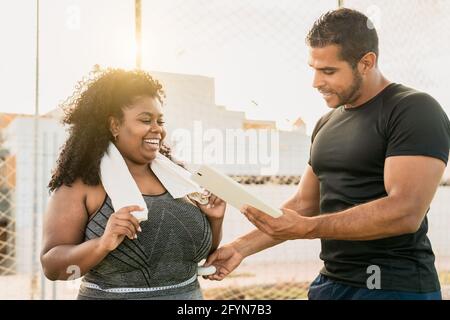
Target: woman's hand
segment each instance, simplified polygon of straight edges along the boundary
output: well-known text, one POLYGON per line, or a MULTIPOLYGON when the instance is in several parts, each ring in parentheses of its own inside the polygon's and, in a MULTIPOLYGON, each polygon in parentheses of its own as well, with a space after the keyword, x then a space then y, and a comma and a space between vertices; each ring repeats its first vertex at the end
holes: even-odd
POLYGON ((121 242, 123 241, 126 236, 132 240, 137 238, 137 233, 141 231, 138 220, 130 213, 134 211, 140 211, 144 209, 138 206, 128 206, 122 208, 118 211, 112 214, 109 218, 103 234, 100 238, 100 246, 107 251, 111 251, 118 247, 121 242))
POLYGON ((196 200, 196 202, 201 211, 209 218, 216 220, 223 219, 224 217, 226 206, 226 202, 219 198, 213 194, 209 197, 209 201, 207 204, 203 205, 199 204, 196 200))

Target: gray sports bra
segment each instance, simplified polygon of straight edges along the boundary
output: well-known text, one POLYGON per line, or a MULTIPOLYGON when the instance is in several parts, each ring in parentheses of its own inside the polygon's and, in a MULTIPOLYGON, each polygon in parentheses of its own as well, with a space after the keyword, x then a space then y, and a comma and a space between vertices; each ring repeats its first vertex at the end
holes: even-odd
MULTIPOLYGON (((143 195, 149 211, 148 220, 141 223, 142 232, 138 233, 138 238, 131 241, 127 236, 122 243, 84 276, 80 290, 80 296, 96 298, 147 298, 154 296, 171 295, 198 288, 197 275, 197 264, 208 255, 212 242, 212 235, 210 226, 207 219, 200 209, 185 199, 175 199, 167 192, 161 195, 143 195)), ((114 212, 111 201, 107 195, 103 204, 88 222, 85 233, 85 241, 99 237, 103 234, 108 218, 114 212)))

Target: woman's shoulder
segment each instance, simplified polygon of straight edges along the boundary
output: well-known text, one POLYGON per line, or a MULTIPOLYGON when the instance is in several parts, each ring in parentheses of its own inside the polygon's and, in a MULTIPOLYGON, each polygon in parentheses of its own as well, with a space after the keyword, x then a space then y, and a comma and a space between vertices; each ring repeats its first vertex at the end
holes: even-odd
POLYGON ((93 186, 87 184, 83 182, 81 178, 77 178, 71 185, 63 185, 59 187, 52 193, 51 198, 55 201, 65 201, 83 203, 89 216, 98 210, 103 203, 106 195, 106 192, 101 184, 93 186))

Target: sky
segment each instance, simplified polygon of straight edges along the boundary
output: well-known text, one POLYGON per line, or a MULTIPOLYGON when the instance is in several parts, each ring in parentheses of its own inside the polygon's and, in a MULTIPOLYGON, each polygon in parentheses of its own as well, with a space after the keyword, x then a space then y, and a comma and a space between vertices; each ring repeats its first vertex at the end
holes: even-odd
MULTIPOLYGON (((143 0, 143 69, 150 71, 161 71, 209 76, 215 79, 216 103, 232 110, 245 111, 248 118, 275 120, 280 128, 288 128, 297 117, 304 118, 309 134, 317 119, 328 110, 320 95, 311 87, 313 72, 307 65, 308 51, 304 41, 305 35, 315 19, 323 13, 336 7, 336 0, 143 0)), ((96 65, 127 68, 134 68, 136 48, 134 38, 134 0, 40 0, 39 105, 41 114, 50 111, 71 94, 76 83, 96 65)), ((441 62, 448 57, 449 42, 445 40, 437 46, 432 40, 438 30, 444 39, 450 39, 449 29, 450 0, 427 0, 426 4, 418 0, 398 0, 394 3, 388 0, 346 0, 344 4, 369 14, 376 23, 380 38, 380 65, 392 79, 432 93, 448 111, 450 104, 447 76, 450 70, 448 64, 441 62)), ((2 42, 0 53, 0 112, 33 113, 35 106, 36 0, 0 0, 0 38, 2 42)))

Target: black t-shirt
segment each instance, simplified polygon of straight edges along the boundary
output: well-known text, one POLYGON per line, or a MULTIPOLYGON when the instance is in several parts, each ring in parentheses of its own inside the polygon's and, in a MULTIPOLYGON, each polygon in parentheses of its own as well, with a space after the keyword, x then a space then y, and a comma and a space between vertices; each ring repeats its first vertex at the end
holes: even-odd
MULTIPOLYGON (((393 83, 360 107, 347 110, 342 106, 328 113, 319 120, 313 132, 311 149, 310 164, 320 183, 320 208, 321 214, 333 213, 386 196, 384 185, 384 162, 387 157, 402 155, 419 155, 437 158, 447 163, 450 146, 450 124, 447 116, 439 104, 430 96, 399 84, 393 83)), ((373 274, 366 269, 372 264, 380 267, 381 289, 420 292, 432 292, 440 289, 437 273, 434 266, 434 256, 430 242, 427 236, 428 225, 426 216, 418 231, 414 233, 381 239, 364 241, 321 240, 322 248, 320 257, 324 262, 324 267, 320 272, 338 282, 360 287, 367 287, 366 280, 373 274)))

